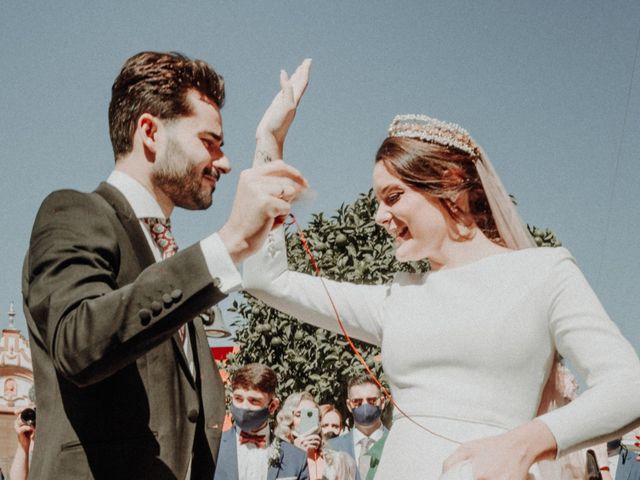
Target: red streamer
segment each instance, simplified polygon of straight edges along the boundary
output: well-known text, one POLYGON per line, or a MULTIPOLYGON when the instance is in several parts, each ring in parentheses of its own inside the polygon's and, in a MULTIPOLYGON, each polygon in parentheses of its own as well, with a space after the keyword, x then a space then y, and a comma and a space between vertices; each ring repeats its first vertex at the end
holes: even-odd
POLYGON ((458 444, 463 443, 432 431, 419 423, 402 410, 392 397, 390 393, 382 384, 367 364, 365 360, 347 332, 342 321, 338 311, 324 280, 321 275, 320 270, 307 242, 305 236, 294 215, 290 214, 293 223, 296 227, 302 246, 312 262, 316 275, 319 279, 328 298, 339 326, 351 349, 356 357, 364 367, 370 377, 383 393, 387 399, 401 415, 423 430, 433 435, 448 441, 458 444))

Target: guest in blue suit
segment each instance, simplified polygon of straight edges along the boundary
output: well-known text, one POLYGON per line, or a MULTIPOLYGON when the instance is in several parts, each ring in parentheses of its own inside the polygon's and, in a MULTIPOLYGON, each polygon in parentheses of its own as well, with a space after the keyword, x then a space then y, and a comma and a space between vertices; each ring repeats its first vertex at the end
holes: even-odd
POLYGON ((329 447, 336 451, 344 451, 353 457, 358 468, 356 480, 364 480, 367 476, 371 459, 368 450, 388 432, 382 423, 381 418, 382 411, 385 405, 385 399, 379 388, 368 375, 361 375, 351 380, 348 385, 347 409, 353 414, 354 427, 351 431, 329 441, 329 447))
POLYGON ((214 480, 309 480, 306 453, 298 448, 273 436, 269 427, 269 418, 278 409, 279 401, 275 396, 277 385, 277 376, 272 369, 260 364, 249 364, 238 370, 232 378, 232 400, 230 409, 234 420, 234 426, 222 434, 214 480))
POLYGON ((626 433, 622 438, 617 447, 619 453, 617 462, 617 466, 615 474, 615 480, 640 480, 640 454, 638 453, 637 446, 640 441, 640 428, 626 433))

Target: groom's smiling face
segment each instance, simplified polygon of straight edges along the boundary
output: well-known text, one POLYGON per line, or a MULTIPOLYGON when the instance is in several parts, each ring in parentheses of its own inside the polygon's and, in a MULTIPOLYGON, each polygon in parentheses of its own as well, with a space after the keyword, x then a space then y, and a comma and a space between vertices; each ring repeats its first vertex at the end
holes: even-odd
POLYGON ((222 150, 223 142, 222 118, 218 106, 194 89, 187 94, 186 100, 190 107, 190 114, 170 120, 162 121, 161 135, 164 137, 161 142, 153 165, 152 178, 154 185, 163 191, 176 206, 193 210, 207 209, 212 204, 212 195, 221 176, 231 170, 229 161, 222 150))

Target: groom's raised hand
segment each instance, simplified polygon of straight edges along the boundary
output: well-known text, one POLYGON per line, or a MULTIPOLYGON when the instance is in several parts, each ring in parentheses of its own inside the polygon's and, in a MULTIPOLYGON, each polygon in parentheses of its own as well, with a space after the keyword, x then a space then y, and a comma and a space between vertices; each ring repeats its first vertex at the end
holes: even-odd
POLYGON ((308 186, 306 181, 299 171, 281 161, 277 161, 264 165, 256 166, 241 172, 232 209, 228 220, 218 233, 233 261, 237 264, 260 248, 274 225, 289 214, 291 209, 291 201, 301 194, 308 186))

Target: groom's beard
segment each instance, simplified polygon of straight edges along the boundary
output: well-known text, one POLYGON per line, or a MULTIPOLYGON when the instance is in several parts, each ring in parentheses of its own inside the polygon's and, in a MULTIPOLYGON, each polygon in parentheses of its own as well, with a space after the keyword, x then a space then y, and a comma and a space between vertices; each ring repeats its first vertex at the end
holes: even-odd
POLYGON ((163 156, 157 156, 152 172, 152 183, 164 192, 176 206, 192 210, 201 210, 209 208, 212 203, 212 197, 215 186, 211 187, 208 183, 203 181, 203 174, 208 173, 203 170, 211 170, 210 166, 201 171, 196 162, 189 157, 187 153, 178 142, 169 137, 166 152, 163 156))

